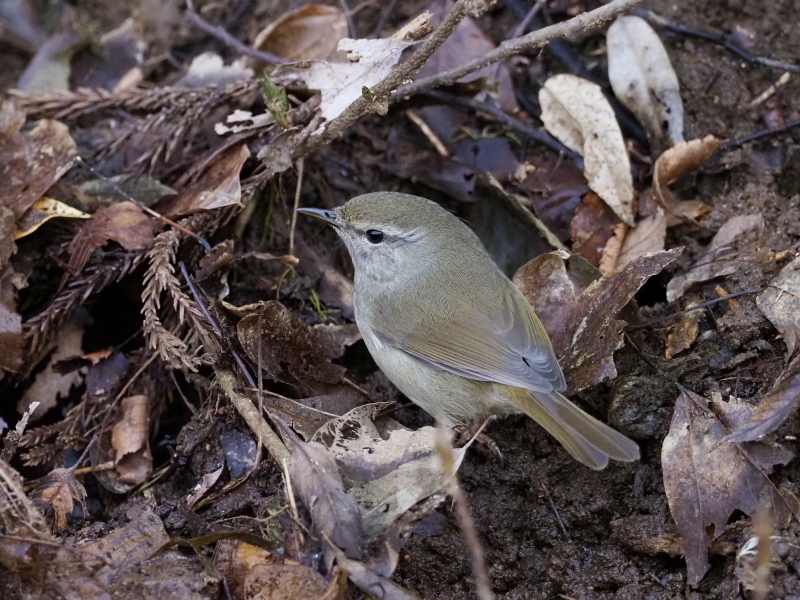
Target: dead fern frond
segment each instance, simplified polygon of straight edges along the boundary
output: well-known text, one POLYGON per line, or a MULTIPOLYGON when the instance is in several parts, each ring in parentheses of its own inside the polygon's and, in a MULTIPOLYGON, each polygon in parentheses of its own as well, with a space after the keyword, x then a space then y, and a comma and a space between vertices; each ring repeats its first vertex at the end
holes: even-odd
POLYGON ((15 535, 20 534, 25 537, 45 541, 55 541, 42 515, 23 491, 23 480, 20 474, 4 461, 0 461, 0 522, 5 528, 7 534, 15 535))
POLYGON ((54 460, 60 454, 63 449, 59 444, 52 443, 38 445, 21 454, 22 464, 27 467, 31 467, 40 466, 54 460))
POLYGON ((223 96, 229 99, 236 98, 258 90, 261 84, 259 79, 221 87, 211 86, 200 88, 166 87, 149 89, 139 88, 128 90, 117 94, 101 89, 82 88, 74 91, 36 92, 10 90, 8 93, 15 98, 16 104, 27 112, 30 117, 37 118, 47 117, 62 120, 71 120, 101 112, 121 109, 132 112, 154 112, 177 106, 186 107, 205 102, 210 96, 223 96))
POLYGON ((136 251, 129 252, 120 250, 104 253, 100 261, 91 263, 77 275, 72 277, 45 309, 25 322, 23 328, 28 347, 27 355, 29 366, 38 363, 38 356, 47 343, 58 329, 73 313, 77 308, 87 302, 89 298, 122 279, 139 265, 144 259, 147 253, 136 251))

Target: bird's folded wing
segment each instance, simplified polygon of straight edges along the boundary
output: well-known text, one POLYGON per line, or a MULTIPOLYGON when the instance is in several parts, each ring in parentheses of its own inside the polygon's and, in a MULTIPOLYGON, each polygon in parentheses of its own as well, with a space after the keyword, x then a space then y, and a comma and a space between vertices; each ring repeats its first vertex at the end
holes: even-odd
POLYGON ((560 391, 566 388, 563 373, 554 354, 546 332, 525 298, 514 291, 504 295, 504 301, 499 303, 493 314, 484 314, 467 324, 457 313, 449 316, 439 314, 437 330, 421 325, 403 333, 373 329, 374 333, 385 343, 401 350, 436 369, 444 370, 475 380, 495 382, 542 392, 560 391))

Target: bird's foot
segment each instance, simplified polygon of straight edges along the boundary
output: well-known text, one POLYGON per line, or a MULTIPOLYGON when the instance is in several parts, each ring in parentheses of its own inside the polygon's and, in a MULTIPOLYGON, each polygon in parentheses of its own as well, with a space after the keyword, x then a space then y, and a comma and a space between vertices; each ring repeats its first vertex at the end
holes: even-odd
POLYGON ((457 429, 458 433, 455 444, 456 446, 460 447, 471 443, 473 439, 478 442, 477 449, 483 454, 497 459, 500 463, 501 467, 504 466, 504 459, 501 451, 497 443, 482 431, 492 421, 498 417, 491 416, 483 421, 474 421, 457 429))

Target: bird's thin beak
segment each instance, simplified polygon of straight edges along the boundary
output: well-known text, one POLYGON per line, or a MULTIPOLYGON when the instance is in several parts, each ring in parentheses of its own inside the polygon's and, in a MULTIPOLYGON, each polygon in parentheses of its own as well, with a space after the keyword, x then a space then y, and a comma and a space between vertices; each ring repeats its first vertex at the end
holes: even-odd
POLYGON ((299 208, 295 210, 299 213, 306 214, 318 218, 334 226, 339 226, 335 211, 326 209, 308 208, 299 208))

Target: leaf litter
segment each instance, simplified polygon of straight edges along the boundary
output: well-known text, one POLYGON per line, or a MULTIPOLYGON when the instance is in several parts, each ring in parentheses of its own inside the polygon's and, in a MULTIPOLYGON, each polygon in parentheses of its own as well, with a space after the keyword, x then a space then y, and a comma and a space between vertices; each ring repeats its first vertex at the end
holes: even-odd
MULTIPOLYGON (((55 488, 45 478, 42 497, 58 509, 42 517, 22 490, 22 479, 10 465, 2 489, 15 508, 0 502, 0 518, 32 523, 26 533, 45 544, 2 538, 0 553, 27 584, 63 598, 145 590, 148 581, 167 582, 177 597, 211 597, 220 592, 220 578, 200 546, 224 541, 189 542, 195 553, 154 552, 142 535, 163 546, 168 538, 201 540, 206 529, 241 528, 215 535, 251 535, 259 553, 237 555, 238 591, 254 597, 347 597, 347 579, 370 595, 407 599, 413 595, 388 579, 394 575, 423 594, 448 596, 464 546, 442 506, 445 497, 434 433, 417 410, 403 408, 388 419, 387 404, 359 405, 398 398, 357 344, 349 266, 333 248, 331 234, 291 220, 292 198, 332 208, 358 192, 396 188, 434 197, 476 227, 495 256, 526 289, 560 350, 570 383, 597 411, 613 381, 611 423, 623 414, 646 421, 638 435, 650 448, 635 481, 651 481, 670 407, 644 397, 652 375, 620 334, 627 322, 644 342, 643 356, 667 356, 671 372, 712 396, 709 407, 726 427, 720 433, 705 412, 689 415, 718 441, 706 454, 750 447, 757 462, 728 461, 703 481, 712 496, 728 481, 753 483, 752 493, 729 498, 711 516, 715 529, 696 528, 682 538, 665 520, 665 496, 635 483, 624 466, 584 480, 581 470, 564 467, 544 435, 520 437, 513 418, 496 425, 503 450, 511 450, 512 472, 471 457, 462 476, 497 578, 504 561, 496 540, 512 527, 552 541, 553 512, 569 539, 515 554, 519 576, 506 569, 503 587, 559 584, 552 592, 576 598, 601 585, 625 598, 654 592, 641 561, 609 584, 571 554, 587 523, 607 533, 606 516, 627 518, 634 551, 679 553, 687 542, 690 579, 699 582, 706 547, 731 557, 748 534, 744 519, 727 524, 731 505, 746 513, 762 498, 789 497, 795 462, 775 474, 776 487, 763 484, 765 472, 789 458, 774 443, 793 426, 797 381, 794 271, 789 268, 746 287, 764 287, 754 306, 750 297, 685 312, 666 329, 637 325, 640 317, 669 315, 708 299, 712 278, 737 293, 745 264, 760 266, 794 257, 791 249, 765 257, 764 242, 789 249, 794 241, 791 223, 778 235, 768 194, 753 202, 736 196, 744 174, 712 170, 678 183, 721 148, 716 138, 747 130, 697 118, 706 108, 687 104, 688 129, 700 139, 681 143, 677 86, 666 69, 652 67, 650 49, 663 60, 666 52, 643 22, 625 16, 608 33, 610 77, 614 85, 620 28, 642 78, 627 86, 654 92, 636 112, 649 129, 652 158, 619 134, 615 117, 593 124, 592 120, 611 111, 590 83, 567 115, 578 124, 564 134, 591 157, 584 177, 568 162, 521 143, 495 116, 442 105, 414 108, 434 130, 447 118, 446 148, 458 161, 423 152, 402 111, 352 126, 349 134, 315 156, 304 154, 311 131, 360 96, 382 113, 388 105, 370 102, 370 90, 387 72, 361 82, 354 74, 378 55, 362 41, 344 42, 361 56, 332 56, 348 20, 338 8, 310 6, 282 15, 229 17, 222 6, 203 6, 203 17, 254 36, 269 22, 264 49, 298 60, 324 60, 343 76, 348 98, 276 74, 272 66, 207 43, 214 34, 178 27, 178 9, 166 5, 158 36, 145 39, 172 57, 174 26, 188 74, 167 61, 145 74, 139 32, 128 24, 103 36, 97 57, 60 56, 59 69, 99 88, 14 96, 30 115, 6 102, 0 110, 0 166, 25 182, 0 204, 0 364, 5 370, 2 391, 32 393, 34 380, 69 376, 45 390, 49 417, 5 436, 3 453, 39 476, 55 473, 97 432, 86 474, 86 511, 67 513, 81 504, 80 482, 55 488), (266 456, 256 463, 259 414, 247 430, 227 404, 233 396, 265 407, 266 417, 288 421, 326 469, 298 475, 297 507, 280 487, 280 466, 266 456), (160 209, 214 245, 204 258, 195 241, 140 211, 127 196, 160 209), (95 318, 69 353, 53 342, 80 309, 95 318), (530 486, 513 484, 518 464, 533 465, 550 490, 515 503, 530 486), (152 472, 149 442, 158 457, 173 433, 181 440, 168 469, 152 472), (93 520, 94 543, 79 549, 82 516, 93 520), (85 222, 45 218, 65 207, 91 217, 85 222), (603 150, 585 148, 593 130, 615 140, 603 150), (336 498, 347 515, 329 518, 320 495, 336 498), (250 462, 236 466, 231 433, 246 446, 250 462), (762 319, 743 336, 736 321, 763 313, 778 330, 762 319), (769 388, 781 368, 774 344, 782 339, 789 349, 785 371, 769 388), (135 507, 142 489, 156 499, 158 513, 135 507), (97 172, 70 169, 78 147, 97 172), (403 138, 408 156, 393 166, 387 156, 403 138), (650 546, 641 541, 647 522, 662 532, 650 546), (138 308, 144 301, 147 346, 140 340, 138 308), (109 534, 111 499, 123 524, 109 534), (201 289, 187 292, 181 261, 201 289), (262 68, 282 102, 263 91, 262 68), (57 547, 48 532, 56 525, 67 529, 57 547), (585 192, 614 170, 599 195, 585 192), (557 556, 546 576, 534 562, 557 556), (219 298, 244 307, 221 313, 219 298), (715 390, 747 398, 723 403, 715 390), (692 247, 678 266, 676 245, 692 247), (44 197, 62 204, 37 212, 44 197), (660 83, 646 77, 659 69, 668 77, 660 83), (708 246, 706 229, 723 225, 708 246), (323 567, 316 558, 321 548, 329 553, 323 567), (405 181, 382 179, 393 171, 405 181)), ((550 64, 519 55, 498 69, 490 65, 447 92, 499 105, 525 124, 530 82, 548 81, 550 64)), ((486 17, 463 20, 451 38, 479 58, 505 47, 494 23, 502 8, 486 17)), ((599 546, 586 542, 586 558, 611 573, 632 556, 619 551, 620 536, 599 546)), ((368 22, 378 8, 364 5, 350 13, 358 32, 393 30, 400 22, 368 22)), ((777 95, 748 116, 770 122, 790 118, 777 95)), ((696 81, 687 76, 680 43, 666 43, 682 81, 698 97, 696 81)), ((434 56, 435 71, 457 66, 469 56, 459 50, 434 56)), ((694 498, 683 497, 669 504, 680 531, 694 498)), ((672 593, 682 570, 658 560, 672 593)), ((788 190, 778 159, 770 172, 788 190)), ((787 216, 792 214, 792 192, 783 194, 787 216)), ((554 6, 550 18, 562 19, 563 6, 554 6)), ((774 560, 772 581, 785 577, 774 560)))

